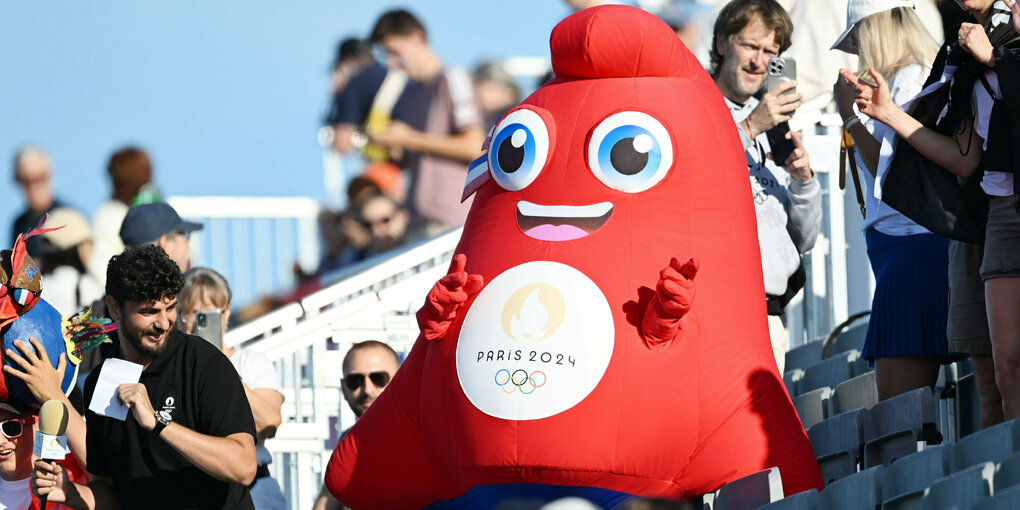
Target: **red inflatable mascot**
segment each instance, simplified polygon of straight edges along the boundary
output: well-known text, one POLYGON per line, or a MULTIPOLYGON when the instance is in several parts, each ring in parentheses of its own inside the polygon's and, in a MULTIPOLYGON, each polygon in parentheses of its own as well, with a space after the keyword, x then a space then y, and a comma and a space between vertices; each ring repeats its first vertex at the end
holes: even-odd
POLYGON ((787 495, 823 485, 811 448, 777 371, 769 343, 756 227, 745 159, 730 115, 713 81, 669 28, 655 17, 631 6, 610 6, 584 9, 561 22, 550 36, 554 78, 501 119, 487 140, 487 155, 472 164, 465 194, 477 193, 449 274, 433 288, 417 317, 423 332, 391 384, 339 444, 329 463, 325 482, 332 493, 352 508, 490 508, 505 498, 549 499, 575 494, 608 508, 633 495, 688 498, 715 490, 728 481, 778 465, 787 495))

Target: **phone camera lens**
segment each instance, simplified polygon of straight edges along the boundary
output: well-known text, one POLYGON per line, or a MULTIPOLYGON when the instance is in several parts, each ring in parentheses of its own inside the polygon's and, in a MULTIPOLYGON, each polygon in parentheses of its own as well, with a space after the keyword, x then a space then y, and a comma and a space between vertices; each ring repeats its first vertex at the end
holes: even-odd
POLYGON ((197 326, 201 327, 205 327, 207 322, 205 314, 197 314, 196 318, 196 322, 197 326))

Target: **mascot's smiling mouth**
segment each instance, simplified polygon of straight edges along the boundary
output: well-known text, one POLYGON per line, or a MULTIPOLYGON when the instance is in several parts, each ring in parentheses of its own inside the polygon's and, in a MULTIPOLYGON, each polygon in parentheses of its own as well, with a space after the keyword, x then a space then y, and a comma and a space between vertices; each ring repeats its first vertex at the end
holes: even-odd
POLYGON ((525 235, 538 240, 547 241, 569 241, 584 237, 594 232, 604 225, 612 214, 613 205, 609 202, 580 206, 568 206, 564 205, 546 206, 523 201, 517 203, 516 219, 519 227, 525 235))

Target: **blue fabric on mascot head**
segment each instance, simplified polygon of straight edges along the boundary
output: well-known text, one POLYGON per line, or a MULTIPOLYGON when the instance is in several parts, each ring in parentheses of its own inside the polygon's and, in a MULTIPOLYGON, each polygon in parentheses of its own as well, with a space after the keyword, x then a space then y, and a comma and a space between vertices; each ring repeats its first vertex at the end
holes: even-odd
MULTIPOLYGON (((66 346, 62 332, 62 315, 44 299, 40 299, 38 303, 27 313, 14 321, 2 331, 3 364, 21 370, 19 366, 6 356, 7 349, 19 352, 13 341, 21 340, 26 349, 34 349, 29 339, 34 338, 40 342, 45 350, 52 365, 56 368, 61 354, 66 354, 66 346)), ((41 405, 33 396, 25 384, 18 378, 5 373, 4 376, 9 393, 9 402, 37 407, 41 405)), ((77 374, 77 366, 68 362, 60 388, 66 394, 73 385, 77 374)))

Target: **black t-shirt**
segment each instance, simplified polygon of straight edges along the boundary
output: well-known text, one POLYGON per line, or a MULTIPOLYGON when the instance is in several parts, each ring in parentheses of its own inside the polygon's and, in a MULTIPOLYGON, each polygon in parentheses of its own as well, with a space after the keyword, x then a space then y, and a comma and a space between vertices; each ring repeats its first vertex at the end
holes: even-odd
MULTIPOLYGON (((91 474, 112 477, 122 509, 255 509, 247 487, 222 482, 201 471, 165 442, 140 426, 130 412, 125 422, 87 411, 87 469, 91 474)), ((154 410, 171 412, 173 422, 205 435, 222 437, 241 432, 256 435, 253 417, 237 371, 221 351, 199 337, 182 333, 174 328, 168 336, 166 349, 143 372, 139 381, 146 386, 154 410)), ((87 377, 84 391, 85 401, 90 402, 105 361, 87 377)), ((120 349, 111 352, 110 358, 121 358, 120 349)), ((233 458, 222 462, 236 462, 233 458)))

